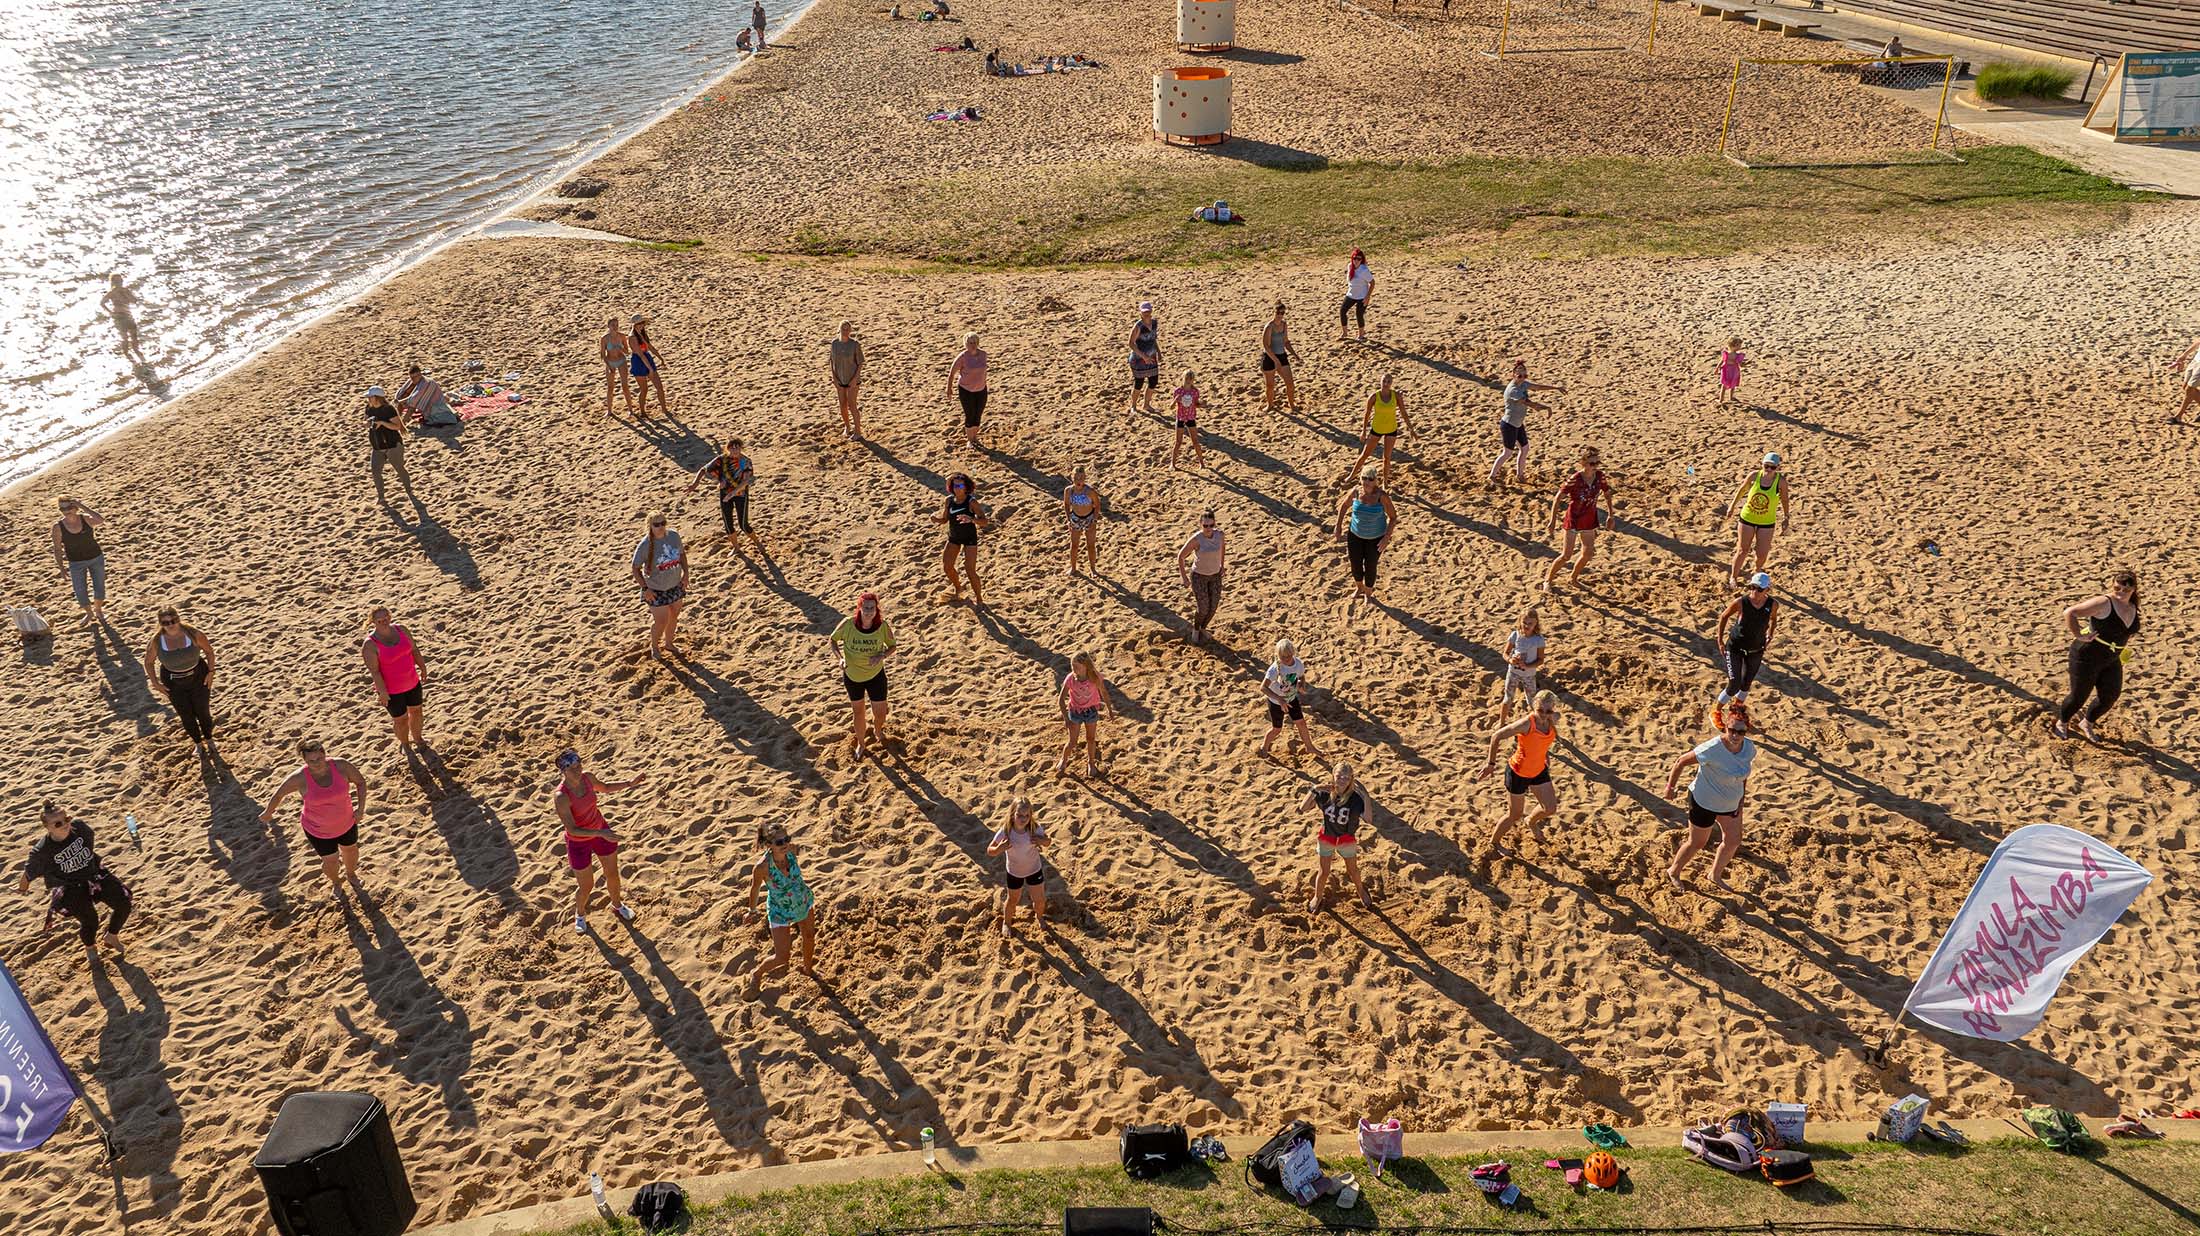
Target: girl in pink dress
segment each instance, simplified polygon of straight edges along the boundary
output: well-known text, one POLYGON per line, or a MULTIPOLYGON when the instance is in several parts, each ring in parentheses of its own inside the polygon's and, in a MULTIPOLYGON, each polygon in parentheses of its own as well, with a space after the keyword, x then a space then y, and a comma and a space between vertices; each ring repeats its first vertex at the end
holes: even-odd
POLYGON ((1733 403, 1746 361, 1741 338, 1733 337, 1728 342, 1726 349, 1720 353, 1717 364, 1721 392, 1720 401, 1722 406, 1733 403))

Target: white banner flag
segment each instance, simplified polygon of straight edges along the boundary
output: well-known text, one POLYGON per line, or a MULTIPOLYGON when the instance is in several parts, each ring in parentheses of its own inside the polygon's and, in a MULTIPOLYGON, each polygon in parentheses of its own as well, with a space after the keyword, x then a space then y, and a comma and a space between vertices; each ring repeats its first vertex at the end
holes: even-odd
POLYGON ((2056 825, 2033 825, 2015 831, 1996 848, 1905 1003, 1904 1011, 1931 1025, 1962 1035, 2005 1041, 2013 1041, 2035 1028, 2068 970, 2112 926, 2154 877, 2111 846, 2072 829, 2056 825))

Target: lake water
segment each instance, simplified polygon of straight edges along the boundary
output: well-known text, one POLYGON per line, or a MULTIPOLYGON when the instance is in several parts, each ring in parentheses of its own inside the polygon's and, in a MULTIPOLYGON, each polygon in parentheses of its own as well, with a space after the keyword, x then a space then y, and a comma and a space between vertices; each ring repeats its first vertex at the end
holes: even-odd
MULTIPOLYGON (((749 6, 724 0, 635 0, 589 5, 541 0, 434 0, 406 7, 338 0, 0 0, 0 484, 20 478, 112 425, 204 381, 314 314, 543 186, 547 177, 607 140, 628 132, 730 68, 749 6), (121 273, 141 298, 142 359, 127 356, 99 301, 110 273, 121 273)), ((795 0, 767 3, 773 29, 799 10, 795 0)))

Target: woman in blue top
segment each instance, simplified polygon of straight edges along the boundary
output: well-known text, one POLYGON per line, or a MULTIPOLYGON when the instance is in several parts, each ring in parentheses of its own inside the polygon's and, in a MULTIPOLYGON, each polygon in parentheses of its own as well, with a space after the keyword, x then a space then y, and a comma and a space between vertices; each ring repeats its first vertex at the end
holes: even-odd
POLYGON ((1731 889, 1725 878, 1725 870, 1739 849, 1742 838, 1742 809, 1748 777, 1758 748, 1747 736, 1750 728, 1746 712, 1738 706, 1727 714, 1718 735, 1679 757, 1671 768, 1663 796, 1673 798, 1681 773, 1692 765, 1698 769, 1689 789, 1689 829, 1669 869, 1669 877, 1676 888, 1685 888, 1681 873, 1707 845, 1715 825, 1722 837, 1713 861, 1711 877, 1720 888, 1731 889))
POLYGON ((773 946, 771 959, 759 963, 751 975, 747 996, 756 997, 764 977, 788 968, 793 935, 799 927, 802 953, 800 968, 805 975, 814 975, 814 898, 805 880, 785 824, 773 822, 761 826, 758 842, 765 852, 754 866, 746 906, 736 918, 736 926, 754 922, 759 889, 765 894, 765 918, 773 946))
POLYGON ((1395 527, 1395 509, 1389 495, 1380 483, 1380 466, 1370 461, 1360 469, 1360 489, 1350 493, 1340 502, 1336 522, 1336 536, 1347 541, 1356 598, 1372 598, 1380 555, 1395 527))

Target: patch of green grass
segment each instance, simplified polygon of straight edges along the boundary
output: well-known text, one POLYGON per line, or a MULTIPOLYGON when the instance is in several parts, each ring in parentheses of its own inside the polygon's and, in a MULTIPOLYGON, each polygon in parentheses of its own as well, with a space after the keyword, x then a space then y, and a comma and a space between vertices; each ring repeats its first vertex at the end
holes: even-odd
POLYGON ((686 253, 702 248, 705 242, 699 239, 669 239, 665 240, 647 241, 639 240, 626 242, 629 246, 653 252, 686 253))
POLYGON ((961 266, 1025 267, 1214 263, 1336 253, 1357 246, 1388 253, 1419 245, 1439 257, 1695 255, 1773 248, 1882 230, 1929 234, 1937 223, 1960 233, 1989 220, 2098 222, 2147 196, 2025 147, 1999 146, 1966 151, 1965 162, 1888 168, 1751 171, 1714 158, 1673 161, 1612 158, 1560 160, 1473 158, 1426 165, 1343 164, 1279 168, 1218 159, 1194 174, 1179 167, 1077 170, 1043 178, 955 177, 896 196, 895 207, 862 224, 820 224, 797 235, 792 252, 819 257, 851 255, 961 266), (1194 207, 1225 198, 1251 222, 1221 227, 1191 220, 1194 207))
POLYGON ((2007 101, 2025 98, 2056 99, 2062 97, 2076 80, 2076 74, 2068 69, 2042 64, 2020 64, 1998 62, 1985 65, 1976 74, 1974 89, 1979 98, 1991 101, 2007 101))
MULTIPOLYGON (((1818 1180, 1786 1189, 1700 1165, 1678 1150, 1623 1152, 1630 1185, 1616 1193, 1570 1191, 1537 1151, 1504 1155, 1531 1205, 1509 1212, 1487 1202, 1468 1177, 1475 1160, 1404 1159, 1376 1182, 1355 1155, 1326 1159, 1331 1172, 1351 1171, 1362 1179, 1363 1203, 1347 1212, 1324 1203, 1303 1211, 1273 1194, 1244 1187, 1239 1162, 1187 1170, 1152 1182, 1133 1182, 1113 1167, 1027 1171, 937 1172, 900 1178, 767 1193, 701 1207, 692 1231, 695 1236, 836 1236, 942 1225, 989 1224, 989 1231, 1057 1232, 1066 1206, 1144 1206, 1184 1229, 1259 1225, 1259 1230, 1304 1231, 1311 1222, 1335 1230, 1454 1225, 1522 1232, 1557 1226, 1631 1229, 1803 1222, 1891 1225, 1894 1230, 1934 1227, 2003 1234, 2152 1236, 2191 1232, 2200 1194, 2200 1143, 2118 1144, 2094 1160, 2068 1157, 2013 1139, 1956 1151, 1867 1144, 1813 1147, 1818 1180)), ((591 1222, 563 1236, 606 1232, 606 1225, 591 1222)))

